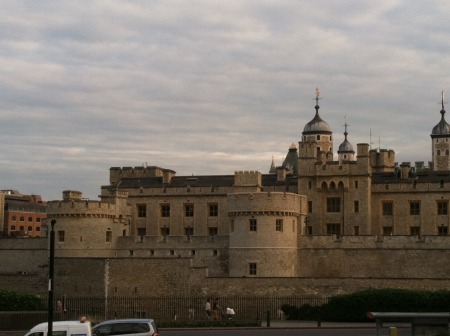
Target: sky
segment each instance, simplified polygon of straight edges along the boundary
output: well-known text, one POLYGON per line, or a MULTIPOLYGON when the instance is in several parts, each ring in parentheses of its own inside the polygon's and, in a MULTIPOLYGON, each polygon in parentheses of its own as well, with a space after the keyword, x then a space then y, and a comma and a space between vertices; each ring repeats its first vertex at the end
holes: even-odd
POLYGON ((367 0, 251 0, 239 1, 193 0, 137 1, 97 0, 19 1, 7 0, 0 3, 0 189, 15 189, 24 194, 38 194, 48 201, 62 199, 63 190, 79 190, 87 198, 97 200, 102 185, 109 185, 109 168, 149 165, 172 169, 179 175, 231 175, 238 170, 256 170, 267 174, 273 157, 276 166, 281 164, 291 144, 300 141, 303 128, 314 116, 315 90, 320 89, 320 117, 330 125, 333 132, 335 158, 347 122, 348 140, 356 148, 357 143, 369 143, 372 148, 393 149, 399 162, 431 161, 431 131, 441 118, 441 90, 450 92, 450 1, 367 0))

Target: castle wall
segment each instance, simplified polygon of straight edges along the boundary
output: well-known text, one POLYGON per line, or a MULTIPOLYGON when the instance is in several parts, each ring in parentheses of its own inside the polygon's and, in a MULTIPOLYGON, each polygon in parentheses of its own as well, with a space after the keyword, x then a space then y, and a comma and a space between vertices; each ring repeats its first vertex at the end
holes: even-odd
POLYGON ((305 203, 304 197, 296 194, 286 193, 267 193, 236 193, 228 195, 228 205, 229 215, 232 219, 229 248, 230 258, 230 276, 295 276, 297 269, 297 260, 296 256, 297 242, 296 237, 302 229, 302 209, 301 202, 305 203))

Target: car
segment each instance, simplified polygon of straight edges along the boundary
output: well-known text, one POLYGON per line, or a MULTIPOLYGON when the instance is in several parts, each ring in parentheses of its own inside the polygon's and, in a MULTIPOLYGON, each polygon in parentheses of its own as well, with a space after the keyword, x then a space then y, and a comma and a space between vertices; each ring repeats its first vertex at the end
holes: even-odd
MULTIPOLYGON (((78 321, 56 321, 52 323, 52 336, 67 336, 71 335, 84 336, 92 336, 91 324, 84 316, 78 321)), ((35 326, 29 331, 24 336, 48 336, 48 324, 46 321, 45 323, 41 323, 35 326)))
POLYGON ((154 319, 141 318, 139 319, 121 319, 109 320, 101 322, 97 324, 93 327, 92 332, 94 336, 119 336, 123 335, 132 336, 159 336, 159 332, 156 323, 154 319))

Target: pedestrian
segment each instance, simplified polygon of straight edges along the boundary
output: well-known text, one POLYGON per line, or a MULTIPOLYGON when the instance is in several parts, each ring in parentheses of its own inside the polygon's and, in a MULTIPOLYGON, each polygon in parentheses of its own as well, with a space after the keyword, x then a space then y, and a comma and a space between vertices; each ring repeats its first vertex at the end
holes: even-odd
POLYGON ((220 298, 216 297, 213 302, 212 306, 212 310, 213 320, 219 320, 220 318, 220 312, 219 299, 220 298))
POLYGON ((210 299, 209 297, 206 301, 205 306, 205 311, 208 319, 212 318, 211 317, 211 306, 210 299))

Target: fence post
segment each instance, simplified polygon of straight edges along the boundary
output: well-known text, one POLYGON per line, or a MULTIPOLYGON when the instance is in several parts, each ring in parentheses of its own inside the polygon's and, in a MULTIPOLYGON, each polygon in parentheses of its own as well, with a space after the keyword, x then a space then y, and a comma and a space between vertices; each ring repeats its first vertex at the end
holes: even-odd
POLYGON ((272 326, 270 324, 271 321, 270 320, 270 310, 267 310, 267 327, 268 327, 272 326))

